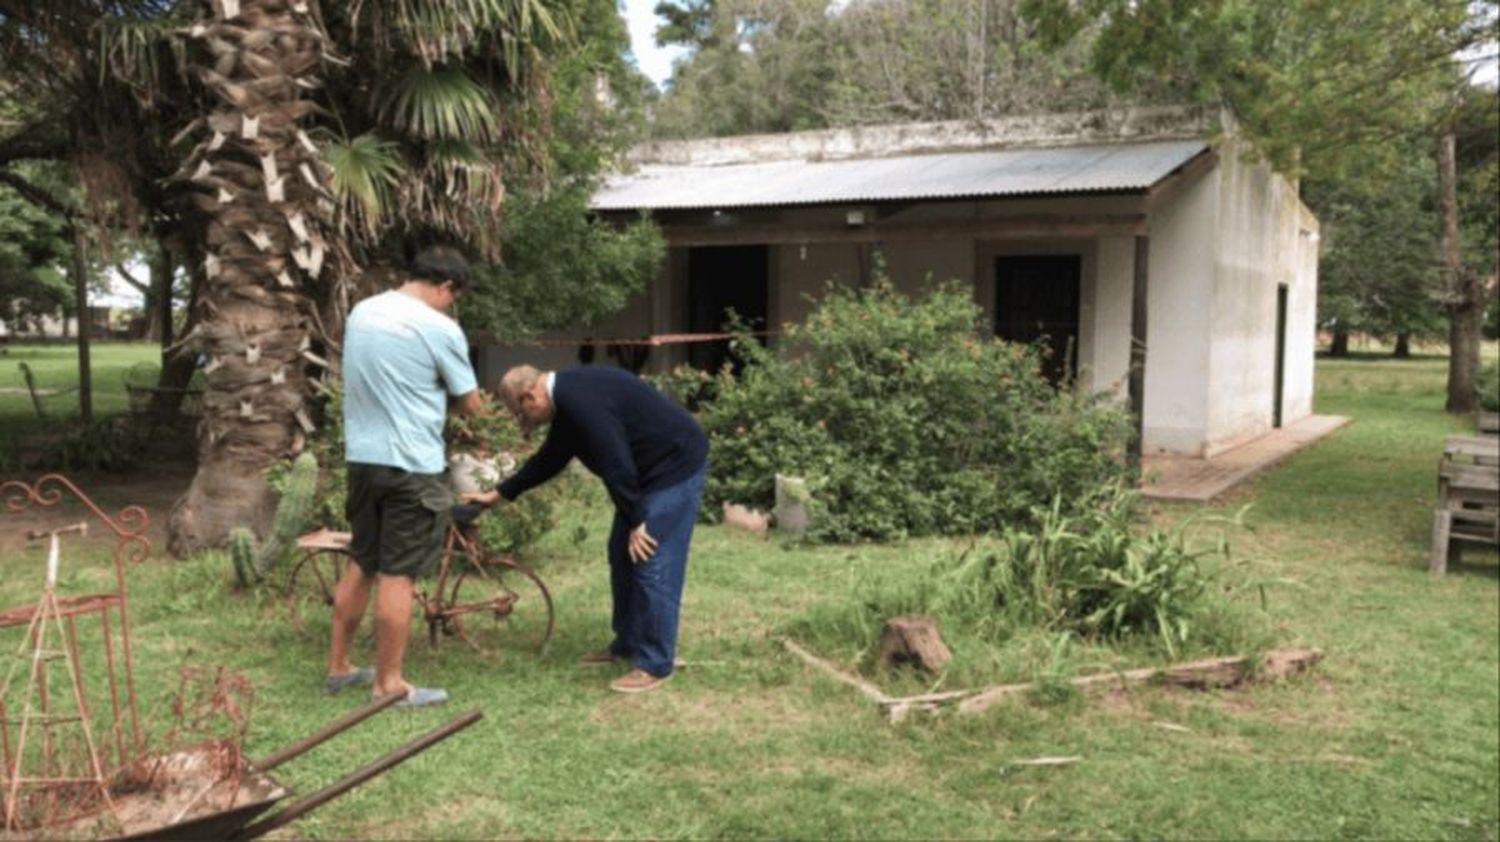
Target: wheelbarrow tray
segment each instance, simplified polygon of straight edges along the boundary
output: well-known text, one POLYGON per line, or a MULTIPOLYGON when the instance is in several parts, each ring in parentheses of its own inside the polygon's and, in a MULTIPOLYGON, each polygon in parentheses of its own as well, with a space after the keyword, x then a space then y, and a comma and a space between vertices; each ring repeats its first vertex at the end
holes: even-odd
MULTIPOLYGON (((248 764, 242 764, 238 787, 240 791, 231 807, 187 817, 173 824, 139 829, 113 838, 119 842, 136 842, 140 840, 160 840, 164 842, 229 839, 292 793, 266 773, 261 772, 248 764)), ((128 800, 121 805, 128 811, 128 800)))
MULTIPOLYGON (((220 775, 210 786, 209 795, 216 786, 236 787, 235 803, 227 808, 200 813, 166 825, 131 828, 128 814, 125 819, 126 832, 114 840, 209 840, 251 839, 277 829, 473 724, 483 717, 477 710, 463 714, 384 755, 380 758, 311 794, 299 799, 268 818, 259 818, 291 793, 266 771, 304 753, 400 700, 400 696, 392 695, 374 701, 349 713, 306 738, 256 761, 240 761, 239 777, 233 781, 220 775)), ((179 807, 180 812, 187 814, 189 810, 179 807)), ((128 808, 127 799, 120 802, 128 808)))

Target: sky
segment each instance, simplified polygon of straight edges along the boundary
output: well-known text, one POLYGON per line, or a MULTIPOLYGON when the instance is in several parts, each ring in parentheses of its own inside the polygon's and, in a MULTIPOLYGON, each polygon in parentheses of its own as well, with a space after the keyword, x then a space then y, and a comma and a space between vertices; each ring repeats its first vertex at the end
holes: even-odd
POLYGON ((678 46, 663 48, 655 46, 654 33, 661 20, 653 13, 658 0, 624 0, 623 5, 633 53, 640 70, 660 88, 671 75, 673 61, 686 53, 686 48, 678 46))

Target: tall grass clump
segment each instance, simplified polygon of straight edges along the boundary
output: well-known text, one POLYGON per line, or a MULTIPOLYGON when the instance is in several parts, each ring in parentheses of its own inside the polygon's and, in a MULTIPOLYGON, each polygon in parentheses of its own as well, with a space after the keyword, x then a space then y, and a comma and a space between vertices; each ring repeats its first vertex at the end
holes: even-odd
POLYGON ((1230 574, 1231 554, 1228 531, 1240 527, 1242 518, 1190 518, 1169 531, 1144 531, 1134 526, 1135 492, 1112 486, 1089 496, 1068 513, 1059 500, 1032 512, 1025 526, 1010 526, 976 539, 967 548, 942 554, 926 565, 874 568, 856 584, 856 599, 818 609, 796 622, 790 632, 833 648, 871 651, 885 619, 902 614, 927 614, 936 618, 962 661, 997 661, 999 650, 1033 639, 1056 639, 1059 634, 1086 642, 1138 648, 1176 659, 1187 652, 1236 650, 1260 645, 1257 628, 1233 602, 1235 594, 1266 584, 1230 574), (1201 535, 1204 526, 1220 529, 1212 538, 1201 535))
POLYGON ((1044 380, 1038 349, 988 337, 983 316, 965 286, 947 283, 916 299, 904 296, 883 280, 861 291, 832 288, 804 324, 787 326, 775 351, 743 336, 734 347, 744 364, 739 376, 721 372, 700 415, 712 441, 713 467, 705 492, 705 511, 712 515, 724 500, 768 508, 774 503, 774 476, 779 473, 805 476, 813 496, 813 540, 843 542, 941 534, 974 534, 1030 520, 1032 512, 1056 499, 1062 513, 1071 514, 1098 489, 1123 481, 1127 471, 1123 455, 1130 427, 1125 412, 1044 380))

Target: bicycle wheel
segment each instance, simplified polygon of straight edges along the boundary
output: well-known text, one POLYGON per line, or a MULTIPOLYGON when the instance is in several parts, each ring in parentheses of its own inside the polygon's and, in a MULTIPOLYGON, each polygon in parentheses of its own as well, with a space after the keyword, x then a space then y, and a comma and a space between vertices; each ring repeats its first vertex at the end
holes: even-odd
POLYGON ((550 594, 541 578, 528 566, 507 557, 494 557, 481 564, 464 561, 463 568, 444 596, 444 607, 439 624, 443 631, 453 634, 482 649, 492 644, 500 648, 538 652, 542 651, 550 639, 554 623, 553 605, 550 594))
POLYGON ((305 554, 292 570, 284 589, 284 600, 288 616, 294 628, 300 631, 305 629, 308 618, 331 616, 334 599, 334 589, 351 558, 344 550, 319 550, 305 554))

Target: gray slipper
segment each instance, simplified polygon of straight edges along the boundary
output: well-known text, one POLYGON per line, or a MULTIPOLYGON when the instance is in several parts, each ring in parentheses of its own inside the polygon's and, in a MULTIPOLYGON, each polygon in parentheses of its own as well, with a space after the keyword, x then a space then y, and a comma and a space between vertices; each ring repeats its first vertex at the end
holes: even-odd
POLYGON ((394 707, 415 708, 436 705, 447 701, 449 695, 445 689, 412 687, 404 700, 395 703, 394 707))
POLYGON ((353 686, 369 685, 373 683, 375 672, 373 668, 366 667, 357 669, 352 672, 340 675, 330 675, 325 677, 324 692, 330 695, 335 694, 344 689, 353 686))

